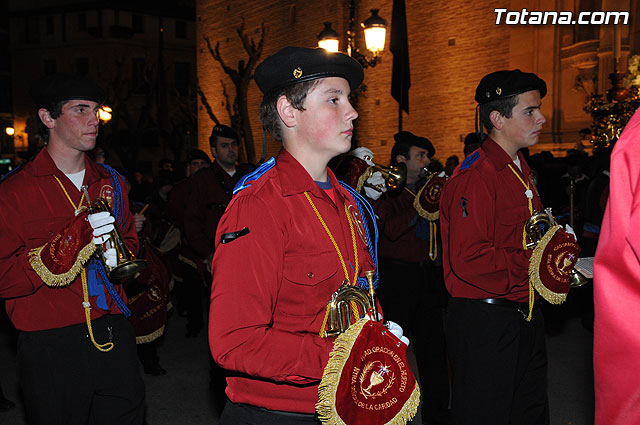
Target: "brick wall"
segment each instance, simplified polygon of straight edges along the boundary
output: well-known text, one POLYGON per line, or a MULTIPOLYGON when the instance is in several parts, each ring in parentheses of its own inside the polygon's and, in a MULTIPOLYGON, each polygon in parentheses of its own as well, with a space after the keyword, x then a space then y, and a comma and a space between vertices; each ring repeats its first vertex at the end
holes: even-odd
MULTIPOLYGON (((462 157, 464 134, 474 131, 475 87, 483 75, 499 69, 516 68, 538 73, 550 86, 554 79, 554 44, 556 27, 496 26, 494 8, 503 7, 513 10, 534 6, 518 0, 496 1, 487 0, 467 1, 406 0, 411 70, 410 113, 403 116, 403 129, 430 138, 437 150, 436 157, 443 162, 452 153, 462 157)), ((209 36, 213 44, 220 40, 220 51, 229 66, 236 67, 238 59, 247 58, 235 30, 244 19, 246 32, 257 39, 260 24, 265 22, 266 30, 263 58, 288 45, 314 47, 323 21, 332 21, 335 30, 343 35, 348 23, 348 1, 336 0, 321 2, 299 1, 249 0, 241 2, 226 0, 198 0, 197 6, 198 79, 218 118, 225 123, 230 122, 223 103, 221 79, 229 92, 234 93, 232 83, 208 53, 202 36, 209 36)), ((392 61, 388 46, 379 65, 365 70, 366 96, 360 99, 358 107, 357 134, 358 144, 373 149, 377 162, 388 163, 394 133, 398 131, 398 108, 390 93, 392 61)), ((380 8, 380 15, 391 25, 392 0, 358 0, 358 23, 369 17, 369 8, 380 8)), ((262 94, 253 82, 249 94, 249 108, 256 147, 260 152, 259 102, 262 94)), ((542 107, 548 121, 543 130, 542 141, 551 141, 554 115, 560 118, 559 103, 554 101, 554 91, 550 89, 542 107)), ((208 150, 208 138, 213 124, 204 109, 199 107, 199 146, 208 150)), ((535 7, 540 10, 554 10, 557 6, 550 0, 537 0, 535 7)), ((280 146, 268 136, 268 155, 276 154, 280 146)), ((572 130, 578 127, 580 123, 573 123, 572 130)))

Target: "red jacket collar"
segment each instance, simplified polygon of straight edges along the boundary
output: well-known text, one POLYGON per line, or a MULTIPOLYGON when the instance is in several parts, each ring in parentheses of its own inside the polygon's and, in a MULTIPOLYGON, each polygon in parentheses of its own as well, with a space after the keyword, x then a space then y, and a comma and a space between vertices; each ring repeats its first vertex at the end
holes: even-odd
MULTIPOLYGON (((487 136, 480 147, 497 170, 502 170, 514 161, 511 158, 502 147, 499 146, 494 140, 487 136)), ((530 172, 530 168, 521 152, 519 150, 517 154, 520 161, 523 176, 528 176, 530 172)))
MULTIPOLYGON (((326 196, 323 189, 318 186, 303 166, 287 151, 283 148, 276 159, 276 167, 280 180, 282 195, 287 196, 308 192, 319 198, 326 196)), ((343 202, 345 198, 342 188, 331 169, 327 167, 327 173, 332 186, 339 200, 343 202)))
MULTIPOLYGON (((63 172, 57 168, 46 147, 45 146, 31 163, 30 171, 35 176, 50 176, 55 175, 59 177, 65 176, 63 172)), ((111 176, 105 168, 96 164, 89 156, 85 154, 85 173, 84 182, 90 185, 101 179, 109 178, 111 176)))

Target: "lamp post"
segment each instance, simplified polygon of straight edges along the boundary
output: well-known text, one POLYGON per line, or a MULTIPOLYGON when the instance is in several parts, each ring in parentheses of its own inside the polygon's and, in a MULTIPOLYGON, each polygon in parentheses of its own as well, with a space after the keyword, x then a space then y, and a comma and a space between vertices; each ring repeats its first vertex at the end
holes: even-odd
MULTIPOLYGON (((387 24, 385 20, 377 14, 380 9, 371 9, 371 16, 360 24, 364 30, 365 42, 367 48, 371 53, 373 57, 369 58, 360 52, 357 46, 356 40, 356 22, 355 17, 356 7, 355 0, 350 0, 350 14, 349 27, 347 31, 347 54, 359 62, 363 68, 371 67, 375 67, 380 60, 379 54, 384 50, 387 24)), ((339 36, 337 32, 331 28, 331 22, 324 22, 325 28, 318 35, 318 47, 324 48, 329 51, 336 52, 339 50, 339 36)))

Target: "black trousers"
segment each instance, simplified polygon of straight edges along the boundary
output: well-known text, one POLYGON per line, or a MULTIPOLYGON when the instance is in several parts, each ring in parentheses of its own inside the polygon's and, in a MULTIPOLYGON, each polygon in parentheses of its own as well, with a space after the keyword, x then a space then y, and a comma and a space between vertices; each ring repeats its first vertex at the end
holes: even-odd
POLYGON ((204 315, 203 311, 202 300, 204 289, 204 285, 201 277, 197 270, 182 261, 180 262, 181 270, 181 274, 183 278, 182 287, 182 296, 187 315, 187 332, 194 336, 204 327, 204 315))
POLYGON ((319 421, 314 415, 274 411, 265 409, 250 405, 227 402, 219 422, 220 425, 302 425, 307 424, 320 425, 319 421))
POLYGON ((544 331, 544 318, 539 308, 534 308, 532 320, 528 323, 518 309, 487 304, 480 301, 457 298, 452 298, 449 303, 446 318, 446 336, 453 373, 452 395, 453 423, 457 425, 476 425, 480 424, 503 425, 549 425, 549 412, 547 392, 547 358, 544 331))
POLYGON ((109 315, 93 321, 92 326, 96 342, 101 343, 112 340, 114 347, 110 352, 102 352, 94 347, 88 335, 86 324, 80 324, 57 329, 20 333, 18 341, 18 358, 20 383, 22 388, 29 425, 73 425, 142 424, 144 415, 144 385, 139 370, 134 333, 131 325, 123 315, 109 315))
POLYGON ((380 283, 377 293, 385 318, 398 323, 413 345, 419 373, 422 393, 422 418, 425 423, 448 423, 447 413, 449 402, 449 382, 444 329, 444 311, 448 297, 443 280, 442 269, 425 262, 421 263, 408 263, 395 260, 381 259, 379 264, 380 274, 380 283))

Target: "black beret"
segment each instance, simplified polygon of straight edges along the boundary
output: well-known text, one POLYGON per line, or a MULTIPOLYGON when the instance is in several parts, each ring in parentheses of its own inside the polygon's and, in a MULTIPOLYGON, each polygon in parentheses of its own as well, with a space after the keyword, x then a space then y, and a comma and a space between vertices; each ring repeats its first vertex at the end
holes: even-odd
POLYGON ((231 139, 238 140, 238 136, 236 132, 230 127, 222 124, 217 124, 212 130, 210 138, 210 143, 213 143, 215 137, 222 137, 231 139))
POLYGON ((477 103, 482 104, 534 90, 539 90, 541 99, 545 96, 547 91, 546 83, 534 73, 525 73, 518 69, 513 70, 506 70, 494 72, 483 77, 476 89, 475 99, 477 103))
POLYGON ((431 142, 426 138, 417 136, 407 131, 402 131, 395 134, 394 139, 396 143, 400 143, 405 144, 409 146, 415 146, 427 150, 429 159, 435 155, 435 149, 431 142))
POLYGON ((321 48, 286 47, 264 60, 255 70, 254 79, 265 96, 281 89, 287 86, 302 82, 329 77, 341 77, 347 80, 352 90, 356 89, 362 82, 364 78, 364 73, 360 64, 352 58, 342 53, 333 53, 321 48))
POLYGON ((190 163, 191 161, 198 160, 202 160, 208 163, 212 163, 210 157, 203 151, 198 149, 194 149, 189 152, 187 159, 187 162, 190 163))
POLYGON ((58 73, 47 76, 35 82, 32 86, 30 92, 34 102, 38 108, 45 107, 52 103, 74 99, 89 100, 101 104, 105 99, 105 92, 94 80, 87 76, 82 76, 58 73))

